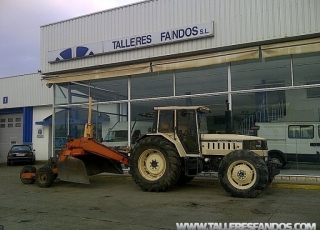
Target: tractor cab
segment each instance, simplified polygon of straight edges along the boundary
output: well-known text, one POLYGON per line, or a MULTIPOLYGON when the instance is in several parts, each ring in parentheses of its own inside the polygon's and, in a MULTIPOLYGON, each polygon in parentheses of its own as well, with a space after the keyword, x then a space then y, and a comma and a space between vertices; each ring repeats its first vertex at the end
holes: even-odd
POLYGON ((200 143, 199 134, 207 131, 206 120, 205 114, 211 112, 207 107, 191 106, 186 107, 180 106, 170 106, 168 107, 155 107, 156 114, 154 123, 153 128, 153 133, 162 133, 167 135, 172 136, 176 139, 178 138, 184 149, 187 154, 200 154, 200 143))

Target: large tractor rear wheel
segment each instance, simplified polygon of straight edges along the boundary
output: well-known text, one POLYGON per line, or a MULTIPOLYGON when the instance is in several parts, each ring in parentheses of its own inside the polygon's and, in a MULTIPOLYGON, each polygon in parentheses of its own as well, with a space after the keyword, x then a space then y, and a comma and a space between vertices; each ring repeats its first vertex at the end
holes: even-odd
POLYGON ((131 158, 131 173, 134 180, 143 190, 153 192, 164 191, 170 188, 175 185, 180 175, 180 159, 176 149, 172 143, 162 137, 154 136, 149 136, 139 141, 135 146, 132 153, 131 158))
POLYGON ((248 150, 237 150, 230 153, 223 158, 219 166, 218 173, 219 179, 221 184, 226 191, 235 197, 247 198, 251 198, 255 197, 260 194, 263 189, 268 185, 268 179, 269 179, 267 166, 263 159, 260 156, 253 152, 248 150))

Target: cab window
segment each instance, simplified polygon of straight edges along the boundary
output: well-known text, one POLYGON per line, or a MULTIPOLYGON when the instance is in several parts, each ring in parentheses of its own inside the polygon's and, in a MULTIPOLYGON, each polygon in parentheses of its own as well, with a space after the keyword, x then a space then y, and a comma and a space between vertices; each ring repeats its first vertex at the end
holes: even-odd
POLYGON ((173 132, 173 125, 174 117, 174 113, 173 111, 169 111, 161 110, 159 116, 159 126, 158 128, 159 132, 167 133, 169 132, 173 132))

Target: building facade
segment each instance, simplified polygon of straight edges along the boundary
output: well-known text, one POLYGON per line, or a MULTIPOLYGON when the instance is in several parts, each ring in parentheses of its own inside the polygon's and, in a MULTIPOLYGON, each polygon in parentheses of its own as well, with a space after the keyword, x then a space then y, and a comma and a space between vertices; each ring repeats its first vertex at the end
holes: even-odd
POLYGON ((50 126, 37 125, 36 122, 41 121, 52 114, 53 108, 52 110, 53 93, 52 89, 49 89, 41 79, 41 76, 40 73, 28 74, 3 78, 0 79, 0 95, 1 99, 0 108, 0 162, 6 162, 7 153, 13 144, 32 144, 35 151, 37 160, 45 160, 52 155, 51 137, 52 131, 50 126))
MULTIPOLYGON (((260 1, 246 0, 235 1, 226 0, 148 0, 47 25, 41 27, 41 68, 44 81, 54 90, 53 115, 51 119, 53 144, 52 151, 55 155, 64 144, 66 135, 78 137, 84 132, 82 124, 88 112, 88 96, 93 96, 93 120, 96 138, 103 139, 117 122, 128 121, 128 127, 132 121, 145 119, 139 115, 152 111, 154 106, 183 105, 205 105, 213 111, 207 120, 209 133, 225 133, 225 121, 226 100, 232 112, 233 119, 232 131, 236 133, 265 136, 268 140, 269 148, 278 160, 283 160, 283 152, 287 153, 289 162, 288 167, 292 169, 317 168, 320 162, 320 64, 320 7, 320 2, 316 0, 303 1, 297 0, 264 0, 260 1)), ((131 142, 130 131, 126 138, 131 142)))

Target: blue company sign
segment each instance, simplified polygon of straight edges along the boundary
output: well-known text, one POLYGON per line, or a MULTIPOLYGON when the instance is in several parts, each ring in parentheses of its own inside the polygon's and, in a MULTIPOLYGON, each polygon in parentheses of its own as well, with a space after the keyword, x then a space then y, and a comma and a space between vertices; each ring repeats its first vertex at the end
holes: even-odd
POLYGON ((213 21, 209 22, 167 30, 134 36, 94 43, 81 46, 73 47, 61 50, 51 51, 48 52, 48 62, 55 62, 59 61, 85 57, 106 53, 115 52, 132 49, 158 45, 175 42, 178 42, 187 40, 200 38, 214 35, 213 21))
POLYGON ((3 97, 3 104, 8 104, 8 97, 6 96, 7 97, 3 97))

